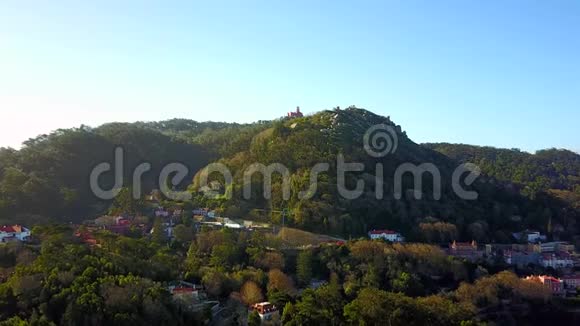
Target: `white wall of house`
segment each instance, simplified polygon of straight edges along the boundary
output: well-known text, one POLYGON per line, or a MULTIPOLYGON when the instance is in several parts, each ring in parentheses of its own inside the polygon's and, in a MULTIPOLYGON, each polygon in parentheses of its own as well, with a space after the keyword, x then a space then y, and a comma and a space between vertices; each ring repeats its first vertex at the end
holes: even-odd
POLYGON ((548 259, 542 260, 542 265, 545 267, 559 268, 566 267, 572 267, 573 265, 573 261, 569 259, 551 258, 553 259, 548 259))
POLYGON ((27 228, 22 228, 22 232, 8 232, 0 231, 0 242, 3 242, 5 238, 10 238, 14 237, 20 241, 24 241, 28 237, 29 237, 31 233, 30 230, 26 229, 27 228))
POLYGON ((370 238, 374 240, 378 239, 382 239, 387 240, 393 242, 401 242, 403 241, 403 237, 398 233, 390 234, 382 233, 380 234, 369 234, 370 238))

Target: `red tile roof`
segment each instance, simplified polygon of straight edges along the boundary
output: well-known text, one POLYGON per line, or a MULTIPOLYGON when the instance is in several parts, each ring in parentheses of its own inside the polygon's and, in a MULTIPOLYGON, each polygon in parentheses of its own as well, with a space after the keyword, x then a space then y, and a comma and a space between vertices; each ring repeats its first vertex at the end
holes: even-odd
POLYGON ((561 280, 551 276, 544 276, 543 279, 544 277, 544 282, 548 281, 555 282, 561 282, 561 280))
POLYGON ((185 287, 179 286, 181 287, 175 287, 172 291, 172 293, 192 293, 197 289, 195 289, 192 287, 185 287))
POLYGON ((12 233, 16 232, 16 231, 13 226, 9 226, 5 225, 4 226, 0 226, 0 232, 12 233))
POLYGON ((124 219, 119 219, 117 223, 119 225, 128 225, 130 224, 130 220, 123 218, 124 219))

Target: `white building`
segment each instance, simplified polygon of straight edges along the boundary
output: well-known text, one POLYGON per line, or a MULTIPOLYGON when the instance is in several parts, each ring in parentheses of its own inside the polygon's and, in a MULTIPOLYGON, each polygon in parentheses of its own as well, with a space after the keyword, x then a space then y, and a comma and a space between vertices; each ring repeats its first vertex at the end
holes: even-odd
POLYGON ((402 242, 404 241, 404 237, 399 233, 394 231, 388 230, 373 230, 368 233, 368 234, 370 238, 374 240, 377 239, 381 239, 393 242, 402 242))
POLYGON ((543 254, 541 258, 540 262, 543 267, 551 267, 555 269, 569 267, 573 267, 574 263, 570 255, 564 252, 548 254, 543 254))
POLYGON ((264 302, 260 303, 256 303, 250 307, 250 311, 257 311, 262 321, 269 321, 275 318, 279 317, 279 311, 276 306, 275 306, 269 302, 264 302))
POLYGON ((14 240, 25 241, 27 240, 31 233, 30 230, 20 225, 5 225, 0 227, 0 242, 6 242, 14 240))
POLYGON ((573 289, 580 287, 580 275, 566 275, 568 276, 563 276, 562 279, 566 287, 566 288, 573 289))
POLYGON ((539 232, 535 231, 533 232, 529 232, 525 233, 526 238, 527 236, 527 241, 530 243, 536 243, 542 241, 543 241, 547 238, 539 232))
POLYGON ((574 252, 575 248, 574 245, 570 244, 569 242, 557 241, 558 242, 553 242, 541 243, 537 245, 539 248, 539 252, 543 253, 556 252, 562 251, 565 252, 574 252))
POLYGON ((537 231, 526 230, 526 231, 515 233, 512 235, 518 240, 523 240, 529 243, 536 243, 544 241, 546 241, 546 236, 537 231))

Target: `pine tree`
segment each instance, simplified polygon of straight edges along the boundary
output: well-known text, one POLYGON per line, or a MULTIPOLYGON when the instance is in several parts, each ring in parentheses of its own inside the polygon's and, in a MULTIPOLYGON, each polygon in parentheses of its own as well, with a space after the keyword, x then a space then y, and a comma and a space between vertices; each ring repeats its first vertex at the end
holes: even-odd
POLYGON ((313 257, 311 251, 303 251, 298 255, 297 262, 297 272, 298 281, 303 285, 308 285, 312 278, 312 263, 313 257))

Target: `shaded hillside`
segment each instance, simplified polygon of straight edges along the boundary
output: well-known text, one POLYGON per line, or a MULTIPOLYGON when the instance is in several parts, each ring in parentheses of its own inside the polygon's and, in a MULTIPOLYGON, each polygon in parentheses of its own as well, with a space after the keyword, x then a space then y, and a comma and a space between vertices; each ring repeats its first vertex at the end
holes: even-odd
MULTIPOLYGON (((32 220, 36 222, 52 218, 62 221, 78 221, 87 217, 91 214, 101 213, 108 208, 109 203, 100 201, 92 194, 89 182, 90 171, 99 163, 106 162, 113 164, 115 147, 120 146, 124 149, 124 178, 126 186, 130 184, 134 168, 141 163, 149 162, 153 168, 143 176, 143 190, 148 191, 158 187, 157 177, 161 168, 167 163, 182 162, 189 166, 192 175, 209 160, 209 156, 202 146, 179 141, 152 129, 131 124, 113 123, 94 129, 86 127, 56 131, 48 135, 43 135, 25 142, 21 150, 0 149, 0 220, 24 223, 32 216, 37 216, 32 220)), ((105 190, 113 184, 113 172, 103 174, 100 181, 105 190)))
POLYGON ((502 181, 514 183, 523 186, 523 193, 533 196, 537 192, 552 189, 570 191, 580 193, 580 155, 571 151, 562 149, 550 149, 537 151, 534 155, 517 149, 502 149, 491 147, 484 147, 460 144, 437 143, 423 144, 427 148, 435 150, 453 159, 463 162, 471 162, 477 164, 488 175, 502 181))
MULTIPOLYGON (((88 176, 95 165, 102 162, 113 162, 114 147, 121 145, 125 151, 124 180, 130 185, 133 169, 142 162, 152 163, 152 170, 144 175, 143 192, 158 188, 158 172, 166 163, 180 162, 189 167, 190 176, 177 186, 185 189, 197 172, 197 176, 190 188, 195 194, 191 206, 212 207, 231 217, 239 217, 282 223, 282 215, 286 225, 312 231, 345 236, 359 236, 374 228, 392 228, 402 231, 409 239, 425 240, 429 224, 443 225, 447 229, 452 228, 459 239, 503 242, 510 241, 510 233, 526 228, 540 229, 557 238, 570 238, 577 233, 577 210, 574 189, 578 189, 577 155, 569 152, 550 150, 533 155, 507 150, 492 154, 493 150, 453 151, 454 145, 419 145, 413 142, 400 127, 389 119, 363 109, 353 107, 343 110, 327 110, 303 118, 263 121, 252 124, 229 124, 178 119, 159 122, 111 123, 94 129, 86 127, 58 131, 29 140, 21 150, 0 149, 0 218, 4 221, 36 222, 52 218, 62 221, 77 221, 105 211, 109 208, 110 202, 99 201, 90 191, 88 176), (244 200, 242 185, 244 172, 254 163, 280 163, 289 169, 291 196, 284 201, 282 178, 274 173, 272 199, 263 198, 263 180, 258 173, 252 178, 251 197, 244 200), (434 178, 428 173, 423 174, 420 200, 413 196, 414 179, 411 173, 404 174, 402 180, 402 199, 395 198, 395 170, 406 162, 416 165, 432 163, 441 174, 441 199, 434 197, 434 178), (211 199, 200 193, 199 170, 209 162, 223 162, 233 173, 235 184, 222 189, 214 182, 211 186, 223 195, 211 199), (461 162, 477 163, 485 172, 469 189, 480 193, 477 201, 464 200, 456 195, 451 185, 451 176, 461 162), (396 144, 387 156, 375 158, 364 149, 363 140, 368 129, 382 123, 393 130, 396 144), (363 171, 346 173, 346 189, 355 189, 358 181, 364 181, 363 194, 355 199, 346 199, 338 192, 337 160, 340 153, 346 162, 364 164, 363 171), (297 194, 309 188, 311 168, 319 163, 329 163, 329 170, 318 175, 317 191, 307 200, 297 194), (525 191, 544 177, 549 181, 531 196, 525 191), (379 162, 383 167, 383 186, 378 188, 376 167, 379 162), (383 189, 383 199, 376 198, 377 189, 383 189)), ((112 173, 107 173, 101 180, 105 188, 112 183, 112 173)), ((219 175, 213 174, 210 180, 220 181, 219 175)))
POLYGON ((202 122, 186 119, 173 119, 159 122, 138 122, 133 125, 153 129, 180 141, 203 146, 210 155, 215 159, 225 156, 231 155, 243 150, 246 150, 253 136, 259 132, 271 126, 272 121, 259 121, 255 123, 245 124, 218 122, 202 122))

